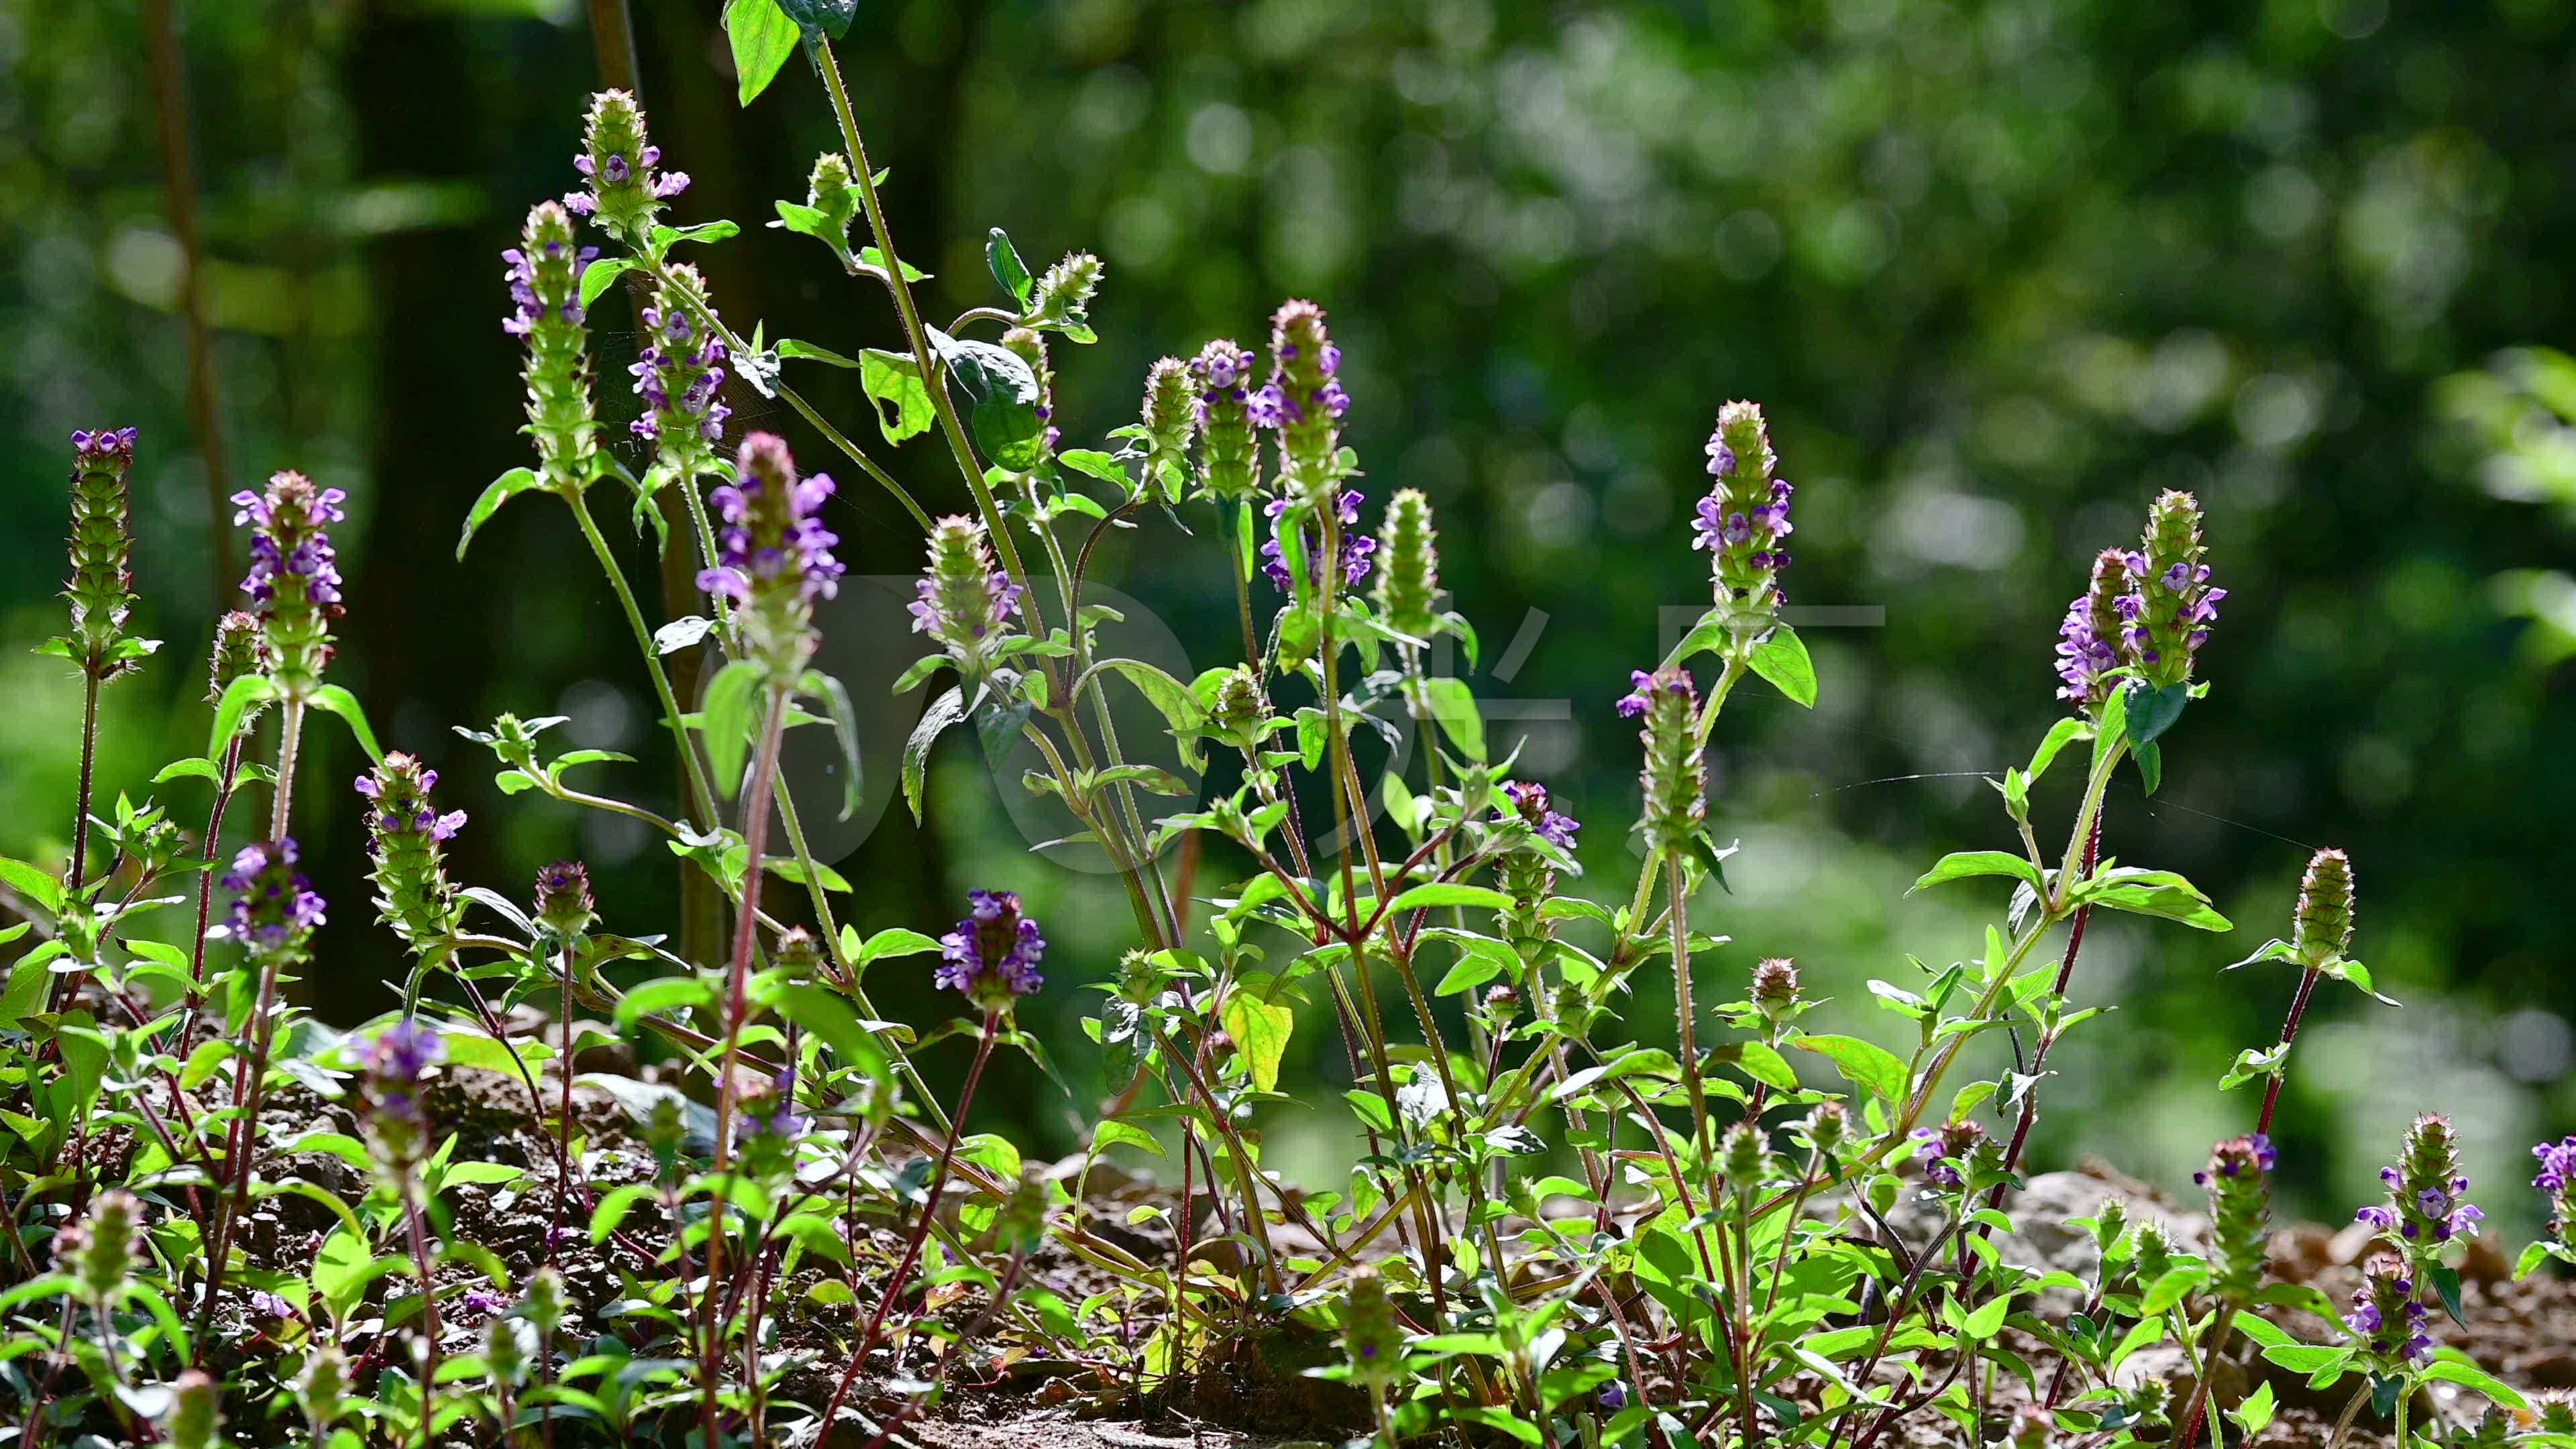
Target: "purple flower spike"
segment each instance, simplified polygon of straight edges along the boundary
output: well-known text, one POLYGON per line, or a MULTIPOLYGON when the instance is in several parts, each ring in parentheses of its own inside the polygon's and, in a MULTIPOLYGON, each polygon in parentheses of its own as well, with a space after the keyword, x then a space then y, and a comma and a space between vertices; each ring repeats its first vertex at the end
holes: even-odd
POLYGON ((325 902, 312 890, 308 879, 297 868, 299 850, 293 838, 244 846, 220 884, 237 895, 229 912, 232 935, 256 953, 298 953, 312 930, 325 922, 325 902))
POLYGON ((942 939, 943 962, 935 968, 934 983, 940 989, 957 989, 987 1013, 1010 1011, 1018 998, 1038 991, 1044 980, 1037 967, 1047 945, 1034 921, 1025 915, 1016 891, 970 891, 970 914, 942 939))

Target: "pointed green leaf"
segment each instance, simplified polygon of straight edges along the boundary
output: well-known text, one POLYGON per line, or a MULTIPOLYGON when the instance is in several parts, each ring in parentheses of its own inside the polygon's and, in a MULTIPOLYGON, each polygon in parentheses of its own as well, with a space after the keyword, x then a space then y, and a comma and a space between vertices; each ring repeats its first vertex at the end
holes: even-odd
POLYGON ((310 702, 314 707, 328 712, 341 719, 371 761, 381 765, 384 757, 358 700, 344 687, 337 685, 323 685, 312 694, 310 702))
POLYGON ((1774 629, 1753 652, 1749 662, 1753 672, 1774 685, 1788 698, 1804 707, 1812 709, 1817 702, 1818 686, 1813 664, 1805 645, 1793 629, 1785 624, 1774 629))
POLYGON ((746 107, 769 85, 799 40, 799 26, 778 7, 777 0, 728 0, 723 19, 737 76, 738 105, 746 107))

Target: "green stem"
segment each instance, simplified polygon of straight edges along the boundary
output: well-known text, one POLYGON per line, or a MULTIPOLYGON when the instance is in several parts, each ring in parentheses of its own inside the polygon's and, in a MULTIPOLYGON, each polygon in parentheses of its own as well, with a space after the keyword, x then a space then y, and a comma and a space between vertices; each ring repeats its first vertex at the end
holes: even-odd
MULTIPOLYGON (((711 823, 717 819, 714 790, 682 719, 682 711, 636 597, 578 490, 566 490, 562 495, 609 582, 630 625, 678 751, 691 792, 692 809, 698 819, 711 823)), ((694 485, 684 481, 681 486, 694 495, 694 485)))
POLYGON ((276 777, 273 788, 270 841, 283 841, 288 837, 295 769, 298 760, 305 709, 304 700, 291 697, 284 702, 276 777))

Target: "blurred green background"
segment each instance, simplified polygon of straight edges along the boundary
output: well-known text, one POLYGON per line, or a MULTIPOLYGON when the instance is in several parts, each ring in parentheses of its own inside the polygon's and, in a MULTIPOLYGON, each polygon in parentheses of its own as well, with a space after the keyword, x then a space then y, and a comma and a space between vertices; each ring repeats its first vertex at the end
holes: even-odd
MULTIPOLYGON (((1763 400, 1798 495, 1793 601, 1841 612, 1808 629, 1825 695, 1812 714, 1748 686, 1718 733, 1713 818, 1745 847, 1701 919, 1738 942, 1703 966, 1724 996, 1759 953, 1797 956, 1835 1028, 1897 1038, 1862 986, 1972 951, 2000 893, 1972 884, 1901 897, 1937 851, 2010 844, 1984 773, 2023 759, 2056 712, 2048 647, 2093 549, 2130 538, 2157 489, 2198 491, 2227 605, 2157 798, 2114 787, 2104 852, 2190 874, 2240 926, 2227 938, 2097 920, 2075 992, 2119 1007, 2055 1056, 2035 1156, 2044 1168, 2090 1153, 2173 1184, 2256 1104, 2213 1085, 2237 1050, 2275 1035, 2290 979, 2218 970, 2280 932, 2310 847, 2350 848, 2364 889, 2359 949, 2402 1012, 2326 992, 2303 1040, 2281 1130, 2299 1211, 2342 1221, 2419 1108, 2459 1114, 2484 1204, 2514 1232, 2537 1219, 2524 1148, 2576 1126, 2566 890, 2576 717, 2564 695, 2571 529, 2485 454, 2558 427, 2494 386, 2462 427, 2441 380, 2576 323, 2564 262, 2576 214, 2576 59, 2567 0, 2402 7, 2380 0, 2197 3, 1500 4, 1485 0, 866 0, 842 53, 903 247, 937 316, 991 300, 979 248, 1000 223, 1035 265, 1080 246, 1108 261, 1097 348, 1058 348, 1059 421, 1080 445, 1131 419, 1147 361, 1224 333, 1257 343, 1278 300, 1312 295, 1332 310, 1370 493, 1417 485, 1441 512, 1444 578, 1487 642, 1478 693, 1540 717, 1523 760, 1581 817, 1596 892, 1628 877, 1635 743, 1609 704, 1706 596, 1685 529, 1711 413, 1729 396, 1763 400)), ((0 851, 55 862, 67 843, 78 681, 28 649, 55 630, 69 430, 134 422, 142 618, 170 647, 109 696, 101 801, 203 745, 202 657, 219 591, 210 493, 294 465, 352 493, 339 663, 390 745, 428 755, 473 821, 451 852, 457 876, 519 894, 541 860, 586 854, 616 928, 670 929, 674 866, 652 841, 549 804, 503 800, 453 724, 562 712, 566 737, 640 754, 615 787, 667 807, 672 763, 614 606, 559 506, 533 498, 504 511, 460 567, 450 541, 482 484, 524 458, 498 256, 528 203, 568 187, 579 113, 599 74, 584 6, 565 0, 173 0, 182 108, 197 181, 221 464, 191 422, 181 299, 189 255, 170 214, 149 5, 0 4, 0 717, 0 851)), ((835 348, 901 345, 889 307, 804 240, 758 226, 835 136, 804 61, 740 110, 713 0, 638 0, 633 20, 655 140, 696 180, 676 219, 739 218, 746 235, 698 256, 729 319, 835 348)), ((1110 881, 1031 858, 1015 771, 997 783, 961 737, 942 750, 927 829, 896 808, 846 842, 859 924, 943 930, 970 883, 1022 888, 1055 941, 1038 1027, 1084 1079, 1077 1019, 1133 929, 1110 881)), ((333 914, 313 977, 317 1006, 343 1023, 381 1008, 396 958, 366 903, 350 746, 335 737, 310 764, 300 815, 333 914)), ((1191 665, 1226 662, 1235 626, 1206 512, 1113 541, 1097 574, 1166 622, 1191 665)), ((966 501, 934 442, 886 449, 847 373, 790 375, 938 512, 966 501)), ((857 479, 833 517, 855 574, 912 570, 920 541, 898 509, 857 479)), ((1026 1073, 985 1101, 1066 1151, 1090 1107, 1026 1073)), ((1346 1124, 1326 1106, 1268 1119, 1290 1170, 1337 1177, 1346 1124)), ((615 295, 595 309, 606 415, 624 419, 632 315, 615 295)), ((856 589, 834 632, 898 657, 909 648, 892 600, 856 589)), ((735 388, 736 423, 781 428, 814 467, 826 446, 777 405, 735 388)), ((876 983, 887 1009, 926 1022, 940 1007, 902 962, 876 983)), ((1293 1050, 1341 1086, 1327 1021, 1310 1016, 1293 1050)), ((1631 1021, 1669 1031, 1669 985, 1642 983, 1631 1021)), ((852 682, 898 737, 920 706, 852 682)), ((181 819, 203 819, 202 783, 164 788, 181 819)), ((2050 780, 2041 811, 2063 829, 2068 781, 2050 780)))

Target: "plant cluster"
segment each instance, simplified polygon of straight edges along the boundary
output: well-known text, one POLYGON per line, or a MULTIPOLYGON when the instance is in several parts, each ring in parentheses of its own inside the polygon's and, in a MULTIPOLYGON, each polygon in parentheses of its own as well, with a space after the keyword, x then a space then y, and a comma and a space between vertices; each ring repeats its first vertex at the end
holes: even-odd
MULTIPOLYGON (((237 499, 254 563, 212 649, 209 746, 152 783, 209 793, 194 842, 160 803, 91 800, 97 693, 154 652, 128 633, 131 429, 74 436, 69 634, 47 648, 79 668, 91 705, 68 864, 0 863, 38 941, 8 971, 0 1041, 1 1385, 26 1443, 463 1444, 901 1442, 910 1419, 1031 1360, 1104 1400, 1154 1404, 1217 1363, 1301 1364, 1375 1443, 1887 1446, 1937 1419, 1959 1443, 2242 1443, 2272 1418, 2271 1390, 2215 1405, 2208 1368, 2239 1342, 2392 1421, 2403 1445, 2571 1442, 2567 1423, 2430 1339, 2432 1312, 2459 1313, 2458 1246, 2479 1224, 2446 1119, 2419 1119, 2363 1218, 2384 1240, 2348 1306, 2268 1272, 2270 1125, 2302 1015, 2323 982, 2376 988, 2356 958, 2351 863, 2319 851, 2285 938, 2251 955, 2301 973, 2278 1045, 2244 1053, 2223 1085, 2266 1084, 2252 1130, 2211 1149, 2205 1246, 2116 1201, 2076 1225, 2100 1250, 2091 1278, 2010 1263, 1998 1243, 2058 1042, 2098 1015, 2073 990, 2094 911, 2232 929, 2184 877, 2100 854, 2107 785, 2126 766, 2153 792, 2221 603, 2191 495, 2156 498, 2136 545, 2102 552, 2056 646, 2065 717, 1996 781, 2011 847, 1945 856, 1915 886, 1984 879, 2010 887, 1981 957, 1870 985, 1909 1049, 1821 1029, 1792 959, 1760 958, 1739 978, 1693 912, 1732 854, 1710 831, 1706 755, 1726 704, 1750 676, 1812 706, 1818 682, 1783 606, 1793 494, 1760 407, 1718 409, 1690 542, 1711 560, 1706 616, 1617 706, 1639 729, 1641 870, 1609 904, 1577 892, 1576 822, 1489 748, 1470 686, 1440 662, 1477 638, 1444 598, 1429 500, 1402 489, 1371 511, 1325 311, 1288 301, 1259 352, 1223 338, 1149 368, 1138 421, 1073 447, 1051 402, 1058 356, 1088 343, 1102 264, 1081 252, 1034 273, 998 229, 986 247, 998 300, 932 327, 896 248, 834 55, 834 6, 733 0, 727 14, 747 101, 802 47, 828 92, 844 141, 777 217, 890 302, 905 345, 855 356, 731 327, 680 251, 738 231, 663 220, 685 190, 629 94, 595 97, 568 196, 536 205, 503 262, 534 458, 481 495, 459 542, 522 493, 560 502, 611 584, 688 776, 676 819, 583 784, 624 756, 548 747, 544 717, 474 728, 506 792, 641 820, 729 903, 730 943, 701 961, 603 921, 580 861, 549 864, 520 895, 451 879, 436 770, 379 746, 355 697, 330 679, 342 494, 289 471, 237 499), (927 558, 909 614, 926 652, 897 690, 935 689, 898 767, 917 814, 931 745, 951 728, 1039 752, 1027 788, 1059 799, 1119 874, 1137 935, 1084 1022, 1114 1093, 1075 1172, 1029 1172, 1010 1142, 964 1130, 993 1053, 1045 1054, 1018 1018, 1071 1000, 1018 893, 976 889, 948 931, 851 929, 779 758, 789 728, 834 732, 856 790, 853 702, 813 661, 842 569, 823 512, 837 488, 772 434, 728 429, 728 386, 779 398, 922 527, 927 558), (289 1004, 324 914, 294 837, 304 728, 327 715, 360 744, 376 913, 407 963, 399 1009, 342 1036, 289 1004), (1238 600, 1242 659, 1186 681, 1107 650, 1084 581, 1112 529, 1211 531, 1238 600), (1281 1081, 1302 1004, 1334 1023, 1366 1152, 1341 1183, 1290 1184, 1263 1163, 1261 1125, 1311 1085, 1281 1081), (858 370, 888 447, 926 433, 956 461, 970 510, 936 519, 786 380, 787 362, 858 370), (689 1092, 649 1092, 612 1142, 575 1103, 576 1011, 664 1054, 689 1092), (611 482, 654 547, 691 552, 704 613, 649 620, 590 508, 611 482), (586 314, 622 278, 639 299, 632 465, 605 436, 586 314), (521 1164, 464 1153, 439 1089, 469 1072, 501 1082, 539 1144, 521 1164), (1159 713, 1205 805, 1159 816, 1147 799, 1193 788, 1118 739, 1105 694, 1133 689, 1159 713), (1175 1162, 1179 1193, 1109 1220, 1083 1178, 1113 1148, 1175 1162), (916 1030, 870 1003, 870 968, 922 956, 961 1013, 916 1030), (514 1258, 456 1229, 466 1192, 543 1203, 551 1225, 514 1258), (1162 862, 1185 832, 1226 843, 1240 873, 1198 903, 1162 862), (1362 777, 1353 735, 1408 726, 1431 742, 1418 780, 1362 777), (2408 1419, 2428 1381, 2483 1393, 2500 1415, 2478 1424, 2408 1419), (1680 1010, 1669 1037, 1622 1018, 1635 982, 1668 973, 1680 1010), (723 657, 695 710, 683 709, 663 659, 702 646, 723 657), (972 1054, 954 1101, 932 1095, 916 1064, 943 1048, 972 1054), (2070 818, 2043 822, 2033 792, 2053 768, 2081 774, 2070 818), (281 1130, 280 1100, 331 1105, 357 1130, 281 1130), (309 1253, 263 1251, 290 1207, 322 1222, 309 1253), (2178 1382, 2121 1371, 2153 1344, 2180 1347, 2178 1382), (1106 1287, 1069 1299, 1044 1263, 1077 1263, 1106 1287), (141 928, 194 907, 184 948, 141 928)), ((2576 1258, 2576 1138, 2538 1149, 2554 1235, 2523 1259, 2576 1258)))

